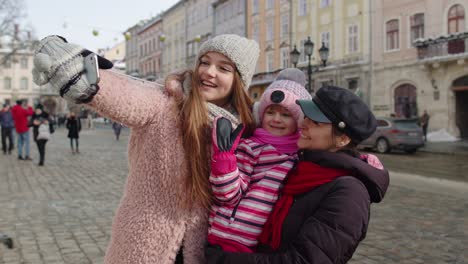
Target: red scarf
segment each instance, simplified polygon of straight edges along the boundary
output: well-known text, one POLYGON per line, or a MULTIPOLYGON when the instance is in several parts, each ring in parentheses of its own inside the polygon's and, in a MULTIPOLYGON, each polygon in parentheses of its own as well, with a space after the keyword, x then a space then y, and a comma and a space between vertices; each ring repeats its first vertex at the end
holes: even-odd
POLYGON ((338 169, 323 167, 308 161, 303 161, 298 163, 298 167, 289 174, 282 192, 282 196, 275 205, 272 213, 267 221, 261 234, 259 240, 261 243, 269 245, 275 250, 279 248, 281 237, 281 232, 283 223, 293 203, 295 195, 301 194, 309 191, 314 188, 332 181, 339 176, 352 175, 349 171, 342 169, 338 169))

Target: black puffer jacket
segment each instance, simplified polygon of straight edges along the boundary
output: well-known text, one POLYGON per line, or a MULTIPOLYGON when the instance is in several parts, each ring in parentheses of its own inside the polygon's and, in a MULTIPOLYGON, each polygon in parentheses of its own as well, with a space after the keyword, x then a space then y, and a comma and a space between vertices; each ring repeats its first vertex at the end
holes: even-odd
POLYGON ((255 263, 310 263, 317 264, 346 263, 352 256, 358 245, 365 237, 369 222, 370 204, 380 202, 383 198, 389 183, 389 171, 377 169, 369 165, 364 161, 344 153, 333 153, 308 151, 300 154, 301 162, 313 162, 325 167, 342 168, 352 171, 354 175, 339 177, 331 182, 315 188, 308 192, 295 197, 294 202, 283 224, 281 246, 277 252, 272 252, 266 247, 260 247, 258 253, 253 254, 243 253, 226 253, 217 248, 207 247, 206 252, 208 263, 240 263, 244 264, 255 263))

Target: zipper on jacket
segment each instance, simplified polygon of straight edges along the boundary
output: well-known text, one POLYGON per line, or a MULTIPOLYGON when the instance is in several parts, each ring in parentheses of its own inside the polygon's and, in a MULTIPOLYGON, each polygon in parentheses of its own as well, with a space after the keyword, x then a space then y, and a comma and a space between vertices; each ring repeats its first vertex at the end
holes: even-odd
POLYGON ((238 207, 240 203, 241 202, 237 203, 233 210, 229 220, 230 225, 231 224, 233 223, 235 219, 235 215, 238 207))

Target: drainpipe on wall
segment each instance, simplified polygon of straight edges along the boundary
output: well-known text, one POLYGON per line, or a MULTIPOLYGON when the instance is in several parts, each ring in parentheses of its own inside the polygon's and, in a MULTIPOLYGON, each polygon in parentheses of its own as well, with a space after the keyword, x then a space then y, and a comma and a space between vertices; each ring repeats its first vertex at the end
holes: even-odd
POLYGON ((372 90, 374 82, 374 70, 373 63, 374 65, 373 58, 373 17, 374 13, 373 6, 372 4, 374 0, 369 0, 369 82, 368 87, 367 96, 366 100, 371 110, 372 110, 372 105, 371 98, 372 90))

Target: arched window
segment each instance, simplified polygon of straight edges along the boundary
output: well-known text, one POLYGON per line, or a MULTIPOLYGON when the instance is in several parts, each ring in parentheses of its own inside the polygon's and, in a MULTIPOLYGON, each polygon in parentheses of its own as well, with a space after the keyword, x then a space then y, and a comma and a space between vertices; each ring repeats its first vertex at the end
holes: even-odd
POLYGON ((399 49, 399 23, 397 19, 389 20, 386 24, 386 50, 392 50, 399 49))
POLYGON ((453 33, 464 32, 465 30, 465 13, 464 9, 461 5, 457 4, 456 4, 449 9, 448 16, 448 32, 449 34, 453 33))
POLYGON ((418 116, 417 105, 417 98, 416 87, 410 84, 402 84, 395 89, 394 94, 395 109, 395 113, 397 117, 404 117, 408 118, 418 116))

